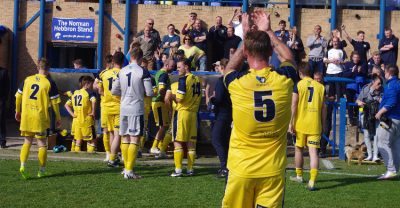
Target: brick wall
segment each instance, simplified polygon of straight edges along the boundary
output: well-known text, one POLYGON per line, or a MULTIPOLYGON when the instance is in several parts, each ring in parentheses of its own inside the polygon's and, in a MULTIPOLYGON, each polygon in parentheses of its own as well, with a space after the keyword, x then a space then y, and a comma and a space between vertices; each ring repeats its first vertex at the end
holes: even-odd
MULTIPOLYGON (((186 22, 190 12, 196 12, 199 18, 206 22, 210 28, 214 23, 216 15, 222 16, 224 24, 228 22, 236 8, 232 7, 181 6, 151 5, 132 5, 131 20, 131 30, 135 33, 144 27, 145 20, 150 17, 155 19, 155 27, 163 36, 167 32, 166 28, 169 23, 173 23, 180 30, 186 22)), ((379 26, 379 10, 346 10, 338 10, 338 25, 345 24, 349 33, 355 37, 358 30, 364 30, 366 33, 366 40, 370 42, 372 51, 377 50, 378 41, 376 38, 379 26), (359 20, 355 18, 356 13, 362 17, 359 20)), ((75 18, 92 18, 96 20, 95 37, 95 42, 97 42, 97 30, 98 16, 93 12, 89 11, 90 6, 97 12, 99 4, 87 2, 68 2, 58 1, 55 3, 48 3, 47 8, 52 11, 46 15, 46 23, 45 38, 46 42, 51 41, 51 26, 50 22, 53 17, 75 18), (61 11, 54 9, 57 5, 61 7, 61 11)), ((38 34, 39 22, 37 19, 27 30, 19 33, 20 42, 19 45, 19 80, 30 74, 34 73, 38 50, 38 34)), ((330 14, 330 10, 324 9, 297 9, 298 30, 304 43, 308 36, 312 34, 314 25, 319 24, 322 26, 324 36, 328 36, 330 25, 329 21, 330 14)), ((123 47, 123 40, 117 39, 116 36, 119 32, 115 26, 106 18, 104 18, 104 49, 103 54, 112 53, 116 47, 123 47)), ((12 29, 14 4, 12 0, 2 0, 0 4, 0 13, 2 16, 0 23, 12 29)), ((31 1, 21 1, 20 12, 20 26, 26 23, 39 9, 39 2, 31 1)), ((125 14, 125 4, 112 3, 106 5, 105 10, 112 15, 115 20, 124 28, 125 14)), ((289 8, 277 8, 267 9, 267 11, 278 14, 278 16, 272 15, 272 19, 273 29, 277 29, 279 19, 288 20, 289 12, 289 8)), ((387 13, 387 26, 391 25, 396 35, 400 36, 400 24, 394 24, 400 20, 400 11, 395 11, 387 13)), ((348 46, 345 50, 350 53, 353 46, 348 46)), ((11 49, 7 50, 11 53, 11 49)))

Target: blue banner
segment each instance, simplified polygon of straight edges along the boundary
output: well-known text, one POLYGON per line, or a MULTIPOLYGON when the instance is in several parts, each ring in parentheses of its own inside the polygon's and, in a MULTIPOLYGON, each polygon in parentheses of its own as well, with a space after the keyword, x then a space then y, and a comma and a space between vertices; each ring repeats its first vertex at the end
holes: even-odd
POLYGON ((95 19, 87 19, 57 18, 53 18, 52 23, 52 40, 57 41, 86 41, 93 42, 95 33, 95 19))

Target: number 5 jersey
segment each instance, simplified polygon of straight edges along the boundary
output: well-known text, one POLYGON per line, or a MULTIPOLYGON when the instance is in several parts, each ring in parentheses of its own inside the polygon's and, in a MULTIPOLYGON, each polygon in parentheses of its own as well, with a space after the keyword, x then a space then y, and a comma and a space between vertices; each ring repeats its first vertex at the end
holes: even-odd
POLYGON ((241 72, 235 71, 225 75, 224 82, 231 96, 233 113, 233 128, 231 136, 228 159, 228 169, 234 174, 240 177, 247 178, 259 178, 275 176, 280 174, 285 170, 286 164, 286 136, 291 116, 291 104, 293 87, 298 78, 294 66, 287 62, 283 62, 278 70, 274 70, 269 67, 258 70, 251 69, 245 72, 241 72))

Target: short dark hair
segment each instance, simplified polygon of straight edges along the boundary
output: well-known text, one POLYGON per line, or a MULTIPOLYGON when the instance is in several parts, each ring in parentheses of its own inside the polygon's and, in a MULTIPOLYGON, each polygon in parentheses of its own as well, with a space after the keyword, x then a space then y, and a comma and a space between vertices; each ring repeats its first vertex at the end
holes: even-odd
POLYGON ((83 60, 81 59, 75 59, 73 62, 73 64, 77 64, 78 65, 83 66, 83 60))
POLYGON ((120 65, 122 66, 124 62, 124 59, 125 57, 123 53, 119 51, 118 51, 114 53, 113 58, 113 63, 116 64, 120 65))
POLYGON ((286 21, 285 20, 281 20, 280 19, 279 24, 285 24, 286 26, 286 21))
POLYGON ((371 80, 376 81, 376 80, 380 80, 383 85, 383 81, 382 77, 377 74, 372 74, 371 79, 371 80))
POLYGON ((385 27, 385 31, 391 31, 392 33, 392 29, 389 27, 385 27))
POLYGON ((172 26, 173 27, 175 28, 175 25, 173 24, 169 24, 167 27, 167 29, 172 26))
POLYGON ((307 62, 301 62, 298 64, 298 68, 299 72, 305 76, 311 76, 310 70, 307 62))
POLYGON ((197 17, 197 13, 193 12, 192 12, 188 15, 193 15, 197 17))
POLYGON ((48 71, 46 70, 48 70, 50 65, 48 60, 45 58, 40 58, 38 61, 38 68, 44 70, 48 71))
POLYGON ((133 47, 130 52, 131 59, 132 58, 136 60, 139 60, 143 58, 143 52, 141 48, 139 47, 133 47))
POLYGON ((359 52, 357 51, 352 51, 351 56, 350 54, 350 59, 354 58, 352 57, 356 55, 360 56, 359 52))
POLYGON ((272 47, 270 38, 267 33, 266 33, 262 31, 251 31, 249 32, 248 32, 244 40, 244 42, 245 50, 252 56, 263 59, 264 61, 268 61, 272 53, 272 47))
POLYGON ((113 60, 113 56, 111 54, 107 54, 109 55, 106 55, 105 60, 107 64, 111 64, 113 60))
POLYGON ((389 64, 385 69, 386 72, 387 70, 390 74, 390 75, 398 77, 399 73, 399 70, 397 66, 392 64, 389 64))
POLYGON ((189 67, 190 70, 191 66, 191 59, 185 58, 183 58, 179 60, 178 59, 177 63, 182 62, 184 65, 189 67))
POLYGON ((83 86, 87 84, 93 83, 94 81, 94 79, 90 76, 83 76, 81 80, 81 86, 83 86))
POLYGON ((357 32, 357 35, 364 34, 365 36, 365 32, 361 30, 357 32))

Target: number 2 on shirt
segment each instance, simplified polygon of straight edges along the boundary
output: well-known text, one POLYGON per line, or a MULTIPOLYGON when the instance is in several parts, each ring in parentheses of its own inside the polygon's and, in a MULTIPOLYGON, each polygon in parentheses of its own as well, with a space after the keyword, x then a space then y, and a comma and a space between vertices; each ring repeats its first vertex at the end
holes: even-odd
POLYGON ((260 122, 268 122, 275 118, 275 104, 273 100, 268 98, 266 99, 262 97, 272 96, 272 91, 262 91, 256 92, 258 91, 254 92, 254 102, 256 110, 255 109, 254 115, 256 120, 260 122))
POLYGON ((39 90, 39 85, 37 84, 33 84, 31 87, 31 88, 33 91, 30 96, 29 98, 35 100, 37 100, 37 97, 36 96, 39 90))

